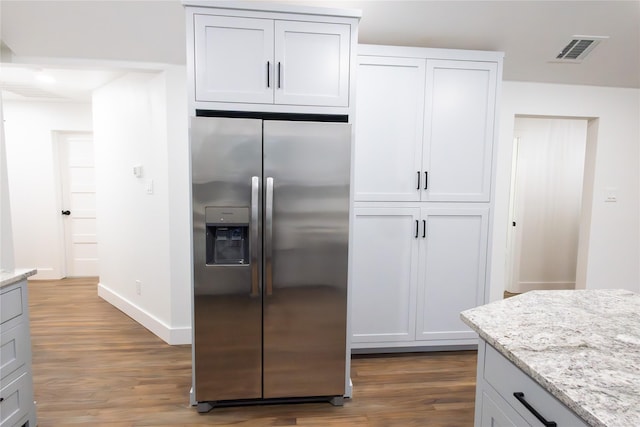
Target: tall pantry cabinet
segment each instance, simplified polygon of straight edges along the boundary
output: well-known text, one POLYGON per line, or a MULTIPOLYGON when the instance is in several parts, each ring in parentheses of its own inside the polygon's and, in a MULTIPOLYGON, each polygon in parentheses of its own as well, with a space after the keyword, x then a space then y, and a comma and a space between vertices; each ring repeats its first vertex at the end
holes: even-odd
POLYGON ((496 107, 502 68, 502 53, 382 46, 360 45, 358 53, 354 187, 354 209, 352 313, 352 348, 364 351, 403 347, 444 348, 477 344, 476 335, 459 320, 459 312, 488 301, 488 246, 492 201, 494 141, 497 136, 496 107))

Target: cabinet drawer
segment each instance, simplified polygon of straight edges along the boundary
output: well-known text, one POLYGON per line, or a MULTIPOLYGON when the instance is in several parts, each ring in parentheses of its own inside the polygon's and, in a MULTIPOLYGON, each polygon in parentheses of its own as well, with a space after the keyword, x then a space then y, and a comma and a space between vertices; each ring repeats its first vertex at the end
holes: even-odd
POLYGON ((524 393, 524 399, 547 421, 555 421, 559 427, 566 426, 574 427, 587 426, 587 424, 567 407, 548 392, 491 346, 487 344, 486 347, 484 373, 485 380, 504 398, 511 407, 530 424, 534 426, 542 424, 513 394, 517 392, 524 393))
POLYGON ((528 423, 513 410, 499 395, 491 397, 486 389, 482 394, 482 411, 481 426, 494 427, 523 427, 528 426, 528 423))
POLYGON ((25 373, 17 379, 0 390, 0 427, 5 427, 14 426, 16 422, 26 416, 31 405, 33 405, 33 398, 30 386, 30 375, 25 373))
POLYGON ((0 379, 4 380, 9 375, 25 364, 27 355, 28 345, 28 331, 25 323, 21 323, 17 326, 8 330, 3 329, 0 338, 0 379))
POLYGON ((16 317, 20 316, 23 312, 22 289, 21 287, 17 287, 0 294, 0 323, 3 324, 16 317))

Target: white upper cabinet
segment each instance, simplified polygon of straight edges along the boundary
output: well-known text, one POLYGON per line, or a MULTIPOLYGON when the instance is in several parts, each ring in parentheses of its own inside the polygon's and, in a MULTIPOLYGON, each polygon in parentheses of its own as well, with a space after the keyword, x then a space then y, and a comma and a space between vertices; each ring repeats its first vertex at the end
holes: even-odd
POLYGON ((411 201, 461 202, 490 202, 496 97, 499 59, 483 61, 465 59, 464 53, 451 54, 452 60, 439 58, 452 51, 439 52, 431 49, 400 48, 393 52, 387 47, 377 48, 369 46, 358 57, 358 69, 356 123, 355 200, 392 202, 411 201))
POLYGON ((349 65, 350 29, 348 25, 340 24, 318 23, 290 21, 275 21, 275 34, 275 103, 282 104, 332 106, 348 106, 349 98, 349 65))
POLYGON ((428 181, 423 194, 423 201, 455 201, 488 202, 490 198, 490 193, 497 76, 497 64, 490 62, 427 60, 424 147, 422 162, 424 171, 428 172, 428 181))
POLYGON ((366 56, 359 56, 358 61, 355 137, 355 180, 354 184, 356 201, 419 201, 421 191, 418 181, 423 179, 422 170, 422 145, 424 105, 425 60, 413 58, 397 58, 366 56))
POLYGON ((339 114, 348 114, 353 91, 350 83, 351 71, 354 62, 358 19, 357 15, 340 16, 340 11, 306 8, 300 13, 286 12, 298 10, 296 6, 280 5, 277 11, 244 9, 241 3, 226 2, 222 7, 187 7, 188 44, 187 61, 189 72, 193 77, 189 90, 192 109, 288 112, 339 114))
POLYGON ((273 46, 274 28, 272 20, 204 15, 195 15, 195 51, 195 79, 196 101, 246 102, 273 103, 273 94, 271 72, 267 67, 273 67, 273 46))

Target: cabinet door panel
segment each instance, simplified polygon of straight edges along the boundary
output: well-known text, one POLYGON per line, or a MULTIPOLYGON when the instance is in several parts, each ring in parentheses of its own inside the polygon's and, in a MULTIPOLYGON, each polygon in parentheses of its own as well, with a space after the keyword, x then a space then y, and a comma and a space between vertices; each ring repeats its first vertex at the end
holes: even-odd
POLYGON ((419 201, 422 185, 418 186, 424 178, 421 165, 424 104, 424 86, 425 60, 412 58, 391 58, 367 56, 360 56, 358 65, 355 150, 355 177, 354 188, 356 201, 419 201))
POLYGON ((500 405, 496 404, 487 393, 486 391, 482 391, 482 416, 480 424, 476 423, 476 427, 523 427, 530 425, 512 409, 504 400, 497 396, 500 405))
POLYGON ((453 209, 425 208, 422 215, 426 220, 426 238, 421 241, 421 265, 423 269, 420 274, 422 282, 418 289, 418 307, 417 340, 467 340, 476 338, 476 334, 459 319, 459 312, 479 305, 483 302, 486 268, 488 208, 459 208, 453 209))
POLYGON ((353 248, 353 278, 351 316, 352 342, 388 342, 413 340, 415 335, 415 298, 418 275, 418 244, 415 235, 416 222, 421 211, 417 208, 355 208, 353 248))
POLYGON ((423 165, 429 173, 429 186, 422 200, 435 201, 456 201, 485 202, 490 200, 490 192, 495 99, 497 72, 497 65, 493 63, 462 61, 428 60, 427 64, 425 122, 423 165))
POLYGON ((330 106, 348 106, 350 42, 350 26, 345 24, 314 23, 293 21, 275 21, 275 103, 280 104, 330 106))
POLYGON ((200 15, 195 15, 195 81, 196 101, 273 103, 273 20, 263 19, 200 15), (269 62, 271 68, 270 72, 266 71, 269 62), (266 79, 269 73, 271 82, 266 79))

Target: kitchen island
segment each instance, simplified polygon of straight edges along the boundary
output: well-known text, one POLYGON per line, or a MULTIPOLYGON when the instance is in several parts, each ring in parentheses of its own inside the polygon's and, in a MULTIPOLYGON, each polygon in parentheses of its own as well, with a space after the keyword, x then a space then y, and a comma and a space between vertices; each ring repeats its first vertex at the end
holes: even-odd
POLYGON ((31 342, 28 297, 27 278, 37 273, 36 269, 18 269, 8 272, 0 272, 0 426, 36 426, 37 422, 35 404, 33 398, 33 387, 31 363, 31 342))
POLYGON ((476 400, 475 425, 526 425, 571 426, 582 425, 620 427, 625 426, 640 426, 640 295, 624 290, 571 290, 567 291, 533 291, 462 312, 461 319, 480 335, 476 400))

